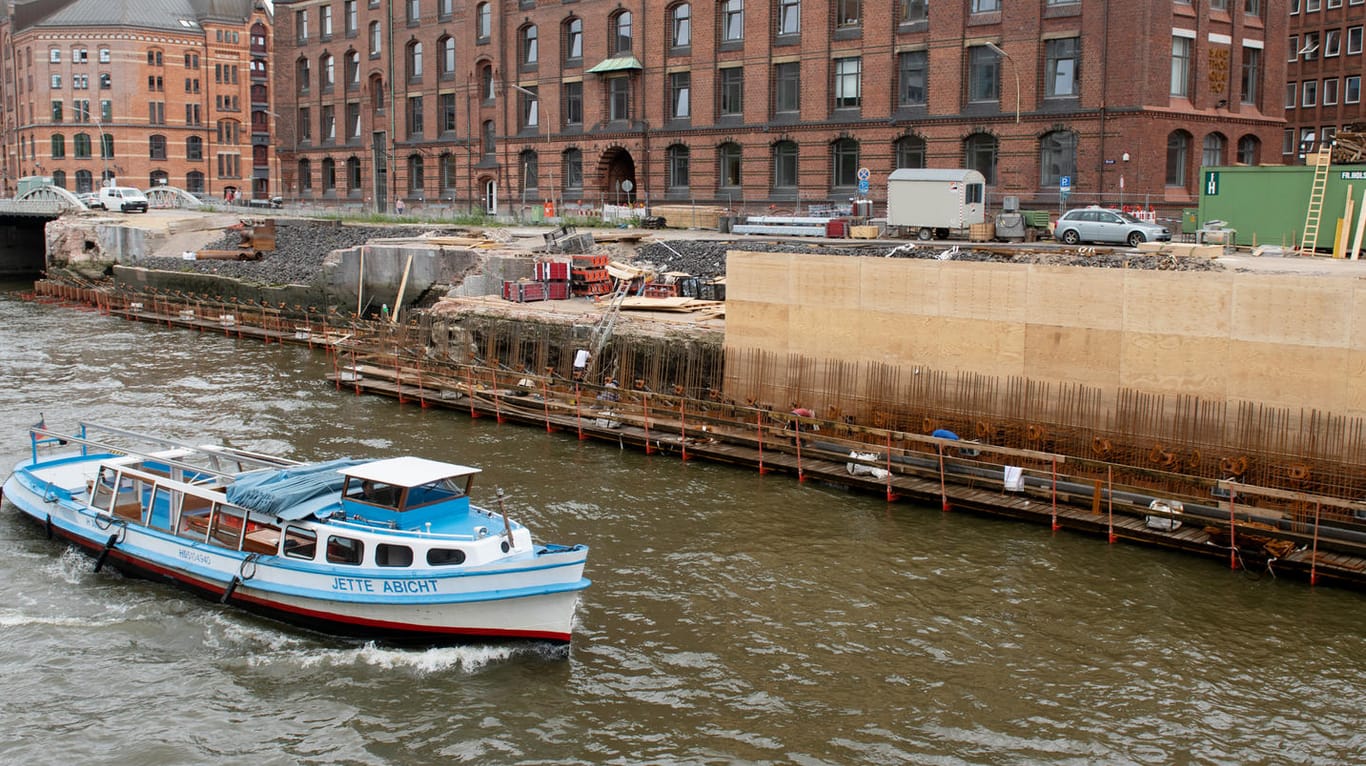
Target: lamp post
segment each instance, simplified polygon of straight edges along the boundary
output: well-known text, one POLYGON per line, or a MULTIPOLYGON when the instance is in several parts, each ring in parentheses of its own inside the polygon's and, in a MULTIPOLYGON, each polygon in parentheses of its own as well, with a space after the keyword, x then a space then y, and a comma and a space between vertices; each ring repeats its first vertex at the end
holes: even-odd
POLYGON ((1011 64, 1014 75, 1015 83, 1015 120, 1017 124, 1020 122, 1020 98, 1021 94, 1018 67, 1011 56, 999 46, 988 41, 985 46, 999 56, 1003 58, 1011 64))
MULTIPOLYGON (((96 193, 98 193, 98 189, 103 187, 109 180, 109 157, 110 151, 106 151, 105 135, 105 131, 99 118, 97 116, 94 121, 99 131, 100 151, 103 162, 104 169, 100 184, 96 188, 96 193)), ((113 135, 109 138, 110 144, 109 149, 112 150, 113 135)))
MULTIPOLYGON (((523 175, 520 183, 522 200, 521 211, 521 215, 526 215, 526 202, 527 184, 529 172, 529 160, 524 158, 523 161, 523 175)), ((509 83, 509 87, 530 98, 536 99, 537 113, 537 120, 536 125, 537 135, 540 131, 539 116, 539 97, 538 93, 513 83, 509 83)), ((519 108, 518 113, 519 119, 522 113, 519 108)), ((549 134, 547 133, 547 142, 549 139, 549 134)))
POLYGON ((1124 164, 1121 169, 1119 180, 1119 195, 1120 207, 1122 211, 1124 207, 1125 178, 1124 171, 1130 159, 1130 154, 1127 152, 1123 152, 1121 158, 1121 159, 1124 164))

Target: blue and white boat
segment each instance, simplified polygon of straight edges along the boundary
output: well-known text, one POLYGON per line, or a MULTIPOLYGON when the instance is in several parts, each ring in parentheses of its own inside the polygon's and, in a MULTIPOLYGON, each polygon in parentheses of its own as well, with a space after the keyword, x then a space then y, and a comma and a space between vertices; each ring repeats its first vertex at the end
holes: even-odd
POLYGON ((305 463, 220 445, 197 446, 94 424, 81 424, 78 433, 61 436, 40 424, 31 430, 32 453, 3 484, 3 497, 44 527, 49 536, 69 540, 96 557, 96 571, 108 564, 130 575, 177 583, 203 595, 286 622, 331 634, 397 643, 441 644, 474 641, 525 640, 569 643, 579 594, 591 584, 583 577, 587 546, 535 543, 528 528, 507 518, 500 489, 497 512, 474 505, 469 495, 479 469, 417 457, 305 463))

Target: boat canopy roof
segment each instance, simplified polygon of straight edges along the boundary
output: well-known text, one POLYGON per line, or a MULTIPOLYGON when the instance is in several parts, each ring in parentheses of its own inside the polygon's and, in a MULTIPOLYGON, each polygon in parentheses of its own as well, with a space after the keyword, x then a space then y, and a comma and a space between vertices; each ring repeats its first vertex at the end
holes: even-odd
POLYGON ((344 468, 339 471, 342 475, 360 480, 371 481, 408 488, 418 487, 446 479, 459 478, 479 474, 481 469, 410 456, 406 456, 368 462, 344 468))

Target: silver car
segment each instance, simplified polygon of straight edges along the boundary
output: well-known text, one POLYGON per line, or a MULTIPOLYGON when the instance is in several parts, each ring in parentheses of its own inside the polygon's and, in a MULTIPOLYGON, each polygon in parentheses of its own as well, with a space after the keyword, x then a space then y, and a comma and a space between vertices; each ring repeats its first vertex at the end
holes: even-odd
POLYGON ((1070 210, 1058 220, 1053 232, 1054 239, 1072 245, 1082 242, 1105 242, 1126 243, 1133 248, 1144 241, 1171 241, 1171 235, 1168 229, 1158 224, 1142 221, 1119 211, 1093 207, 1070 210))

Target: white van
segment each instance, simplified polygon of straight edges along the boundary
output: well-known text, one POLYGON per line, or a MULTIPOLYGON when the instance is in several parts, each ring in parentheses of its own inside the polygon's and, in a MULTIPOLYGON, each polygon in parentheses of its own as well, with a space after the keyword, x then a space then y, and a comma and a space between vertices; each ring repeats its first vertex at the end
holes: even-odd
POLYGON ((134 211, 146 213, 149 207, 147 198, 142 191, 135 188, 111 186, 101 188, 98 200, 98 206, 107 210, 118 210, 125 213, 134 211))

